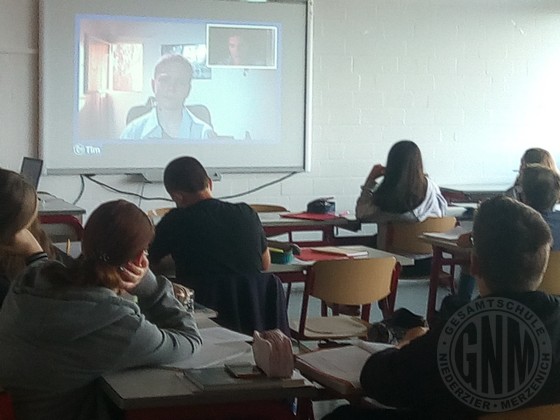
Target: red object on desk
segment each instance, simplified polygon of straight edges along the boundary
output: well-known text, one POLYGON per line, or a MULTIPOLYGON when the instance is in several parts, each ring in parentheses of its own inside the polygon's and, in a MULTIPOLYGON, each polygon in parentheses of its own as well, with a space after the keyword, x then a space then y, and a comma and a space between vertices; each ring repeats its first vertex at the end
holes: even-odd
POLYGON ((280 216, 285 218, 289 218, 309 220, 323 221, 341 218, 335 214, 331 213, 320 214, 316 213, 300 212, 302 213, 291 213, 281 214, 280 216))
POLYGON ((337 254, 315 251, 310 248, 302 248, 300 254, 296 257, 303 261, 314 261, 335 260, 348 259, 350 258, 345 256, 337 254))

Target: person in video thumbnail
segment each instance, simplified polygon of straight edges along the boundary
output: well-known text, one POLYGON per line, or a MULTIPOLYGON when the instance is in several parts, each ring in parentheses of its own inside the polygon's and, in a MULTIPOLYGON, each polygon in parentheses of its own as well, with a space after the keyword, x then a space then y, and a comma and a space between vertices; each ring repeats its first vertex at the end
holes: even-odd
POLYGON ((152 138, 163 139, 189 139, 196 140, 212 138, 216 135, 210 125, 197 117, 185 107, 184 102, 190 93, 193 70, 192 66, 186 58, 180 55, 168 54, 162 56, 156 64, 152 81, 152 87, 156 104, 150 111, 130 122, 125 128, 121 135, 121 139, 148 139, 152 138))
POLYGON ((226 64, 233 65, 242 65, 247 64, 247 46, 246 42, 242 36, 238 33, 234 33, 228 37, 228 46, 229 56, 226 64))

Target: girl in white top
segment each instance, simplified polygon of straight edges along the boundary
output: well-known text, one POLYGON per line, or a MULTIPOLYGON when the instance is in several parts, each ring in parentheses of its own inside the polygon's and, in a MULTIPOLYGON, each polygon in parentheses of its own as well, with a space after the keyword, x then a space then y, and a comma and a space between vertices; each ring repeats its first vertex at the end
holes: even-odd
POLYGON ((356 206, 356 217, 361 221, 382 223, 391 221, 420 222, 430 217, 444 217, 447 207, 447 203, 436 184, 431 181, 424 173, 420 149, 413 141, 403 140, 394 144, 389 152, 386 166, 377 163, 372 169, 366 180, 356 206), (379 177, 384 177, 383 181, 378 185, 377 181, 379 177))

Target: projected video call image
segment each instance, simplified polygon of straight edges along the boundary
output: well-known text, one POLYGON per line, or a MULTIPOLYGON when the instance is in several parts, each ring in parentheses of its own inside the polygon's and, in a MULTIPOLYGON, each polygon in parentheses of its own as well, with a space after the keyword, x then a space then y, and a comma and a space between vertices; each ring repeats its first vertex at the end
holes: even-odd
POLYGON ((135 143, 189 143, 236 142, 278 143, 281 138, 281 64, 278 58, 279 28, 273 24, 221 23, 179 19, 167 19, 89 15, 81 15, 76 18, 77 27, 76 102, 74 138, 75 150, 81 153, 106 144, 135 143))
POLYGON ((276 27, 247 27, 231 25, 208 25, 208 43, 209 47, 208 56, 208 66, 232 66, 265 68, 276 68, 276 27))

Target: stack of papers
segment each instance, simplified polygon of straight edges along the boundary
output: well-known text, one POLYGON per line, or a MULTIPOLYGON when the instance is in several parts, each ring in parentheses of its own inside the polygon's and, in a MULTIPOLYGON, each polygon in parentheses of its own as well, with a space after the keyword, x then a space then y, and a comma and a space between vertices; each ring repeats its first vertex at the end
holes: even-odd
POLYGON ((181 369, 205 368, 213 366, 220 366, 227 362, 233 361, 241 363, 250 363, 254 362, 253 357, 252 346, 247 342, 252 341, 252 337, 232 331, 222 327, 213 327, 200 329, 203 342, 202 347, 198 353, 182 361, 171 364, 164 365, 164 368, 181 369))
POLYGON ((352 247, 351 246, 345 247, 326 246, 322 247, 312 247, 311 250, 318 252, 339 255, 349 257, 363 257, 368 256, 368 251, 362 247, 358 246, 352 247))
POLYGON ((470 232, 459 226, 457 226, 451 230, 444 232, 427 232, 422 235, 433 238, 446 240, 453 241, 457 241, 460 236, 470 232))

